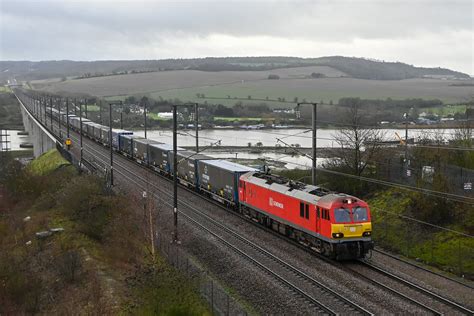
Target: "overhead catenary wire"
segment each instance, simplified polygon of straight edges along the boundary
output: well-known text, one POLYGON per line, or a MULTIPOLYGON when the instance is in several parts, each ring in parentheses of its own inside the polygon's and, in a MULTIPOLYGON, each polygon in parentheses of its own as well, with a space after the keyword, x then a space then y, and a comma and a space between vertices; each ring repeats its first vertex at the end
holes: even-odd
MULTIPOLYGON (((364 181, 403 189, 422 193, 433 196, 441 197, 447 199, 462 203, 467 203, 472 205, 470 206, 474 206, 474 198, 459 195, 446 192, 443 192, 424 188, 420 188, 407 185, 400 184, 388 181, 359 176, 346 173, 338 171, 321 168, 316 167, 316 170, 323 172, 358 179, 364 181)), ((304 156, 310 159, 313 159, 309 155, 300 151, 296 148, 290 147, 304 156)), ((308 166, 294 162, 290 162, 293 164, 303 166, 308 169, 308 166)), ((284 145, 287 146, 287 144, 284 145)))
MULTIPOLYGON (((417 148, 425 148, 436 149, 447 150, 470 151, 474 151, 474 147, 457 147, 440 145, 438 146, 434 145, 412 144, 407 144, 407 146, 417 148)), ((255 132, 273 135, 279 135, 286 136, 278 139, 282 139, 290 137, 304 138, 311 139, 311 136, 307 136, 299 135, 297 134, 302 134, 305 132, 300 132, 290 135, 282 133, 270 132, 262 130, 254 130, 255 132)), ((338 142, 342 142, 343 140, 335 138, 321 137, 317 137, 317 139, 334 141, 338 142)), ((388 144, 382 141, 377 142, 372 142, 380 145, 386 145, 388 144)))
POLYGON ((406 216, 402 215, 392 212, 388 211, 378 208, 372 208, 388 213, 393 214, 400 217, 415 221, 421 223, 426 224, 433 227, 444 230, 448 231, 465 236, 466 237, 470 237, 470 238, 474 237, 474 236, 470 235, 460 232, 446 228, 439 226, 426 222, 419 220, 406 216))

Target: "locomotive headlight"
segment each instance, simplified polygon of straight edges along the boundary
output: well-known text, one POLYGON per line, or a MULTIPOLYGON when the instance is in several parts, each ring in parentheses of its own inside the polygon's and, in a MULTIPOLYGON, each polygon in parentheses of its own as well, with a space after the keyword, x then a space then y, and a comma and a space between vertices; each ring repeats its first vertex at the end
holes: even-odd
POLYGON ((332 234, 333 238, 340 238, 344 237, 344 234, 342 233, 334 233, 332 234))
POLYGON ((367 237, 371 236, 371 231, 367 231, 363 233, 364 238, 365 237, 367 237))

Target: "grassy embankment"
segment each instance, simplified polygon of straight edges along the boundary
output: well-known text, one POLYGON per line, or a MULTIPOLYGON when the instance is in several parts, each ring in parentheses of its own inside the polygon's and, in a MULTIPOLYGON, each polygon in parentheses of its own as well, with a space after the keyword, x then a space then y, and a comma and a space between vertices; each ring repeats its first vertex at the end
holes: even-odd
POLYGON ((209 314, 206 306, 200 298, 193 284, 171 267, 159 256, 153 262, 146 247, 143 222, 136 218, 133 202, 129 197, 113 194, 105 189, 102 180, 96 177, 77 174, 77 170, 61 157, 57 151, 53 150, 38 158, 24 169, 14 162, 6 166, 1 166, 0 188, 6 193, 0 199, 0 203, 5 210, 0 217, 0 314, 20 314, 31 313, 54 314, 160 314, 202 315, 209 314), (53 228, 61 228, 65 230, 39 239, 35 234, 40 231, 47 232, 53 228))
MULTIPOLYGON (((374 230, 374 238, 379 246, 392 251, 450 272, 464 275, 468 278, 474 278, 474 238, 467 237, 450 231, 433 228, 406 220, 399 216, 408 216, 407 212, 413 199, 402 192, 392 189, 379 192, 367 200, 372 211, 374 230)), ((447 228, 455 231, 468 233, 465 228, 471 226, 468 222, 450 224, 447 228)), ((472 221, 472 217, 464 220, 472 221)))

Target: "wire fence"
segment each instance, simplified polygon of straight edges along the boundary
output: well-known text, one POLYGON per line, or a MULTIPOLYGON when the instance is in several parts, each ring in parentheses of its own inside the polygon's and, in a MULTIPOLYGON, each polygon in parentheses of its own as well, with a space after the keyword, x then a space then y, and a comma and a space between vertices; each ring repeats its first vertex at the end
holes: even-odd
POLYGON ((210 273, 203 268, 193 257, 185 252, 182 247, 172 242, 170 237, 158 232, 156 240, 157 249, 167 262, 182 273, 186 275, 192 280, 196 282, 199 291, 202 297, 209 305, 210 309, 214 315, 247 315, 248 313, 241 303, 231 296, 229 294, 224 287, 213 279, 210 273))
POLYGON ((382 210, 372 210, 373 235, 376 245, 388 250, 455 274, 468 279, 474 279, 474 238, 472 236, 421 222, 417 222, 393 213, 385 212, 382 210))
POLYGON ((474 197, 474 190, 473 186, 474 178, 474 170, 446 164, 433 165, 413 164, 407 166, 400 158, 390 158, 380 162, 376 169, 378 174, 377 177, 389 181, 401 184, 415 186, 430 187, 433 182, 433 178, 435 174, 442 174, 444 179, 446 180, 446 187, 453 193, 470 197, 474 197))

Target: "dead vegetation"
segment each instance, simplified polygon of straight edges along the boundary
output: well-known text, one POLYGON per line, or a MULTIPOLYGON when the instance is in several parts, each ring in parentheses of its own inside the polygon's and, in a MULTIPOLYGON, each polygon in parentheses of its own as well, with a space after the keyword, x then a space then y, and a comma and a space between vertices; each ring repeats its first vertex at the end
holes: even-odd
POLYGON ((2 208, 0 219, 0 315, 11 315, 31 313, 52 314, 82 314, 99 315, 120 313, 125 311, 133 313, 139 308, 161 312, 183 307, 187 314, 203 314, 206 309, 192 285, 186 285, 187 280, 168 266, 158 255, 156 260, 152 260, 150 248, 150 230, 149 219, 143 220, 137 211, 137 203, 129 197, 107 191, 101 179, 93 176, 78 175, 72 166, 61 167, 46 174, 37 175, 28 168, 21 168, 15 161, 0 169, 0 184, 3 188, 0 204, 9 199, 9 208, 2 208), (170 297, 179 294, 183 287, 190 299, 180 303, 178 299, 164 301, 149 294, 154 288, 160 288, 159 284, 167 284, 165 291, 170 297), (145 271, 152 271, 151 278, 143 277, 145 271), (131 277, 141 282, 129 282, 131 277))

